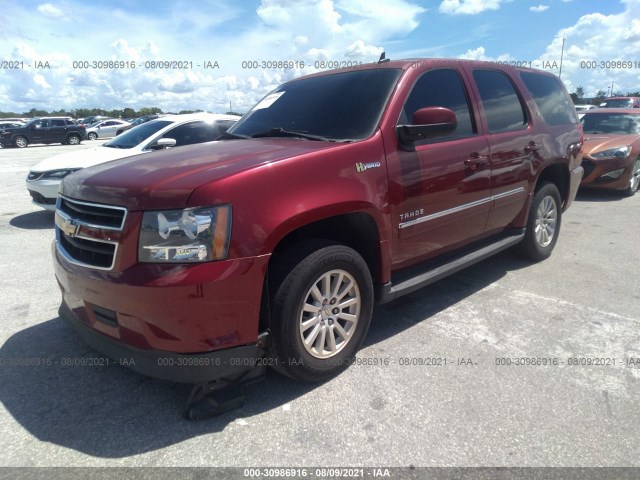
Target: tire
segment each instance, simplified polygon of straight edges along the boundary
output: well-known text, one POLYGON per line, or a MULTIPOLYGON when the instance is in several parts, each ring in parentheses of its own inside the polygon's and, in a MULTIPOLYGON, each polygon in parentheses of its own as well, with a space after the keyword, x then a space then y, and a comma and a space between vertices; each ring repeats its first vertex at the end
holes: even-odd
POLYGON ((622 192, 626 196, 633 196, 637 191, 640 184, 640 156, 635 161, 633 165, 632 174, 629 181, 629 186, 622 192))
POLYGON ((517 254, 525 258, 535 261, 540 261, 549 257, 553 251, 559 235, 561 224, 562 211, 560 194, 557 187, 552 182, 543 182, 535 192, 531 205, 524 239, 514 249, 517 254))
POLYGON ((22 136, 17 136, 14 140, 14 145, 19 148, 23 148, 27 147, 29 143, 26 137, 22 136))
POLYGON ((314 242, 299 246, 285 253, 280 264, 275 266, 270 278, 274 279, 275 291, 271 296, 270 330, 271 334, 271 353, 277 370, 292 378, 305 381, 322 381, 334 376, 348 367, 365 337, 371 320, 373 308, 373 285, 370 272, 365 261, 354 249, 341 245, 314 242))
POLYGON ((98 137, 98 135, 94 132, 90 132, 87 136, 89 140, 96 140, 98 137))
POLYGON ((66 143, 69 145, 79 145, 81 142, 81 137, 75 134, 72 134, 68 136, 67 139, 66 143))

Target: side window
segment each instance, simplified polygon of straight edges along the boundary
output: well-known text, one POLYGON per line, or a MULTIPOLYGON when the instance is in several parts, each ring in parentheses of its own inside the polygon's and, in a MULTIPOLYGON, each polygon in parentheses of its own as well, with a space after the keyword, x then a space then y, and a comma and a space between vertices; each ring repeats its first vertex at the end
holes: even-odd
POLYGON ((218 135, 222 135, 222 134, 226 133, 227 130, 236 123, 235 121, 227 120, 221 120, 217 122, 217 126, 219 131, 218 135))
POLYGON ((50 121, 45 119, 46 120, 42 120, 39 122, 39 126, 37 123, 36 126, 37 127, 46 128, 51 126, 50 123, 50 121))
POLYGON ((494 70, 474 70, 473 76, 478 87, 482 103, 487 120, 489 131, 492 133, 500 133, 520 130, 525 128, 527 124, 527 117, 514 87, 507 75, 502 72, 494 70))
POLYGON ((65 120, 65 124, 68 126, 74 126, 76 125, 73 121, 69 120, 65 120))
POLYGON ((52 119, 51 122, 51 126, 54 127, 65 126, 65 121, 61 119, 52 119))
POLYGON ((180 146, 206 142, 214 140, 214 130, 211 124, 203 121, 199 121, 181 125, 165 133, 162 138, 172 138, 176 140, 176 146, 180 146))
POLYGON ((457 71, 450 69, 442 69, 425 72, 415 83, 405 103, 398 124, 410 124, 416 110, 427 107, 445 107, 455 112, 458 120, 458 125, 450 135, 437 137, 437 141, 449 140, 453 137, 465 137, 474 135, 477 131, 473 122, 467 95, 462 81, 457 71))
POLYGON ((527 72, 522 72, 520 75, 527 88, 531 94, 546 124, 554 126, 559 125, 574 124, 578 122, 573 105, 562 89, 556 77, 542 74, 527 72))

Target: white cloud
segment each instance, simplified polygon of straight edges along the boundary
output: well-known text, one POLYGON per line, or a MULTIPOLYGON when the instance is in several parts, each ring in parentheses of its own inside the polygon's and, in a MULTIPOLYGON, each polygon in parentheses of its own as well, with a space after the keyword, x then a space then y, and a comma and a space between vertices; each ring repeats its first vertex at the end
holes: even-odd
POLYGON ((345 57, 354 58, 368 57, 372 57, 379 56, 384 50, 383 48, 371 45, 366 45, 362 40, 358 40, 353 43, 346 48, 345 57))
POLYGON ((503 0, 443 0, 439 8, 442 13, 453 14, 464 14, 473 15, 481 13, 488 10, 498 10, 503 0))
POLYGON ((59 20, 68 20, 64 12, 60 9, 49 3, 45 3, 38 6, 37 11, 46 16, 59 20))
POLYGON ((549 9, 549 6, 547 5, 542 5, 541 3, 541 5, 529 7, 529 10, 536 13, 540 13, 545 11, 549 9))

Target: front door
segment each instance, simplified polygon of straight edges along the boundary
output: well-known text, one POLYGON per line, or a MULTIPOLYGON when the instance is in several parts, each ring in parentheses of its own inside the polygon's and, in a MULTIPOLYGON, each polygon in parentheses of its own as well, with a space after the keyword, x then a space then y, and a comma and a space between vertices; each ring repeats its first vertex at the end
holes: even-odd
POLYGON ((460 72, 452 68, 443 68, 428 71, 418 78, 405 103, 398 124, 411 124, 414 112, 420 108, 438 106, 451 109, 456 113, 458 122, 456 129, 447 135, 434 138, 415 145, 415 151, 407 151, 400 147, 388 157, 393 223, 397 233, 393 249, 393 261, 395 269, 418 260, 428 259, 447 249, 454 248, 482 236, 490 209, 490 172, 488 163, 489 151, 487 140, 479 134, 474 113, 471 109, 466 87, 460 72))

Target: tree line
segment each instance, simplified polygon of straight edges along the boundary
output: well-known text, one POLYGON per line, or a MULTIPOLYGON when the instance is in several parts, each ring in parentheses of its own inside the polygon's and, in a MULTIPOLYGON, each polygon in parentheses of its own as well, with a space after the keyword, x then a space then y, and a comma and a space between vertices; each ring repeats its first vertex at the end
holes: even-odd
MULTIPOLYGON (((78 119, 98 115, 115 118, 136 118, 145 115, 169 113, 174 113, 183 114, 204 112, 204 110, 182 110, 178 112, 163 112, 159 107, 143 107, 138 110, 130 108, 108 110, 99 108, 83 108, 67 110, 62 109, 51 111, 33 108, 27 112, 18 113, 16 112, 6 112, 0 111, 0 118, 32 118, 52 116, 67 116, 78 119)), ((228 114, 242 115, 240 113, 232 112, 225 112, 228 114)))
POLYGON ((610 97, 627 97, 631 96, 636 97, 640 97, 640 91, 628 92, 625 94, 619 91, 614 92, 608 95, 604 90, 598 90, 595 97, 591 98, 586 102, 583 100, 584 96, 584 88, 580 86, 577 87, 575 92, 570 94, 574 104, 582 104, 586 103, 594 105, 598 105, 603 102, 605 98, 610 97))

